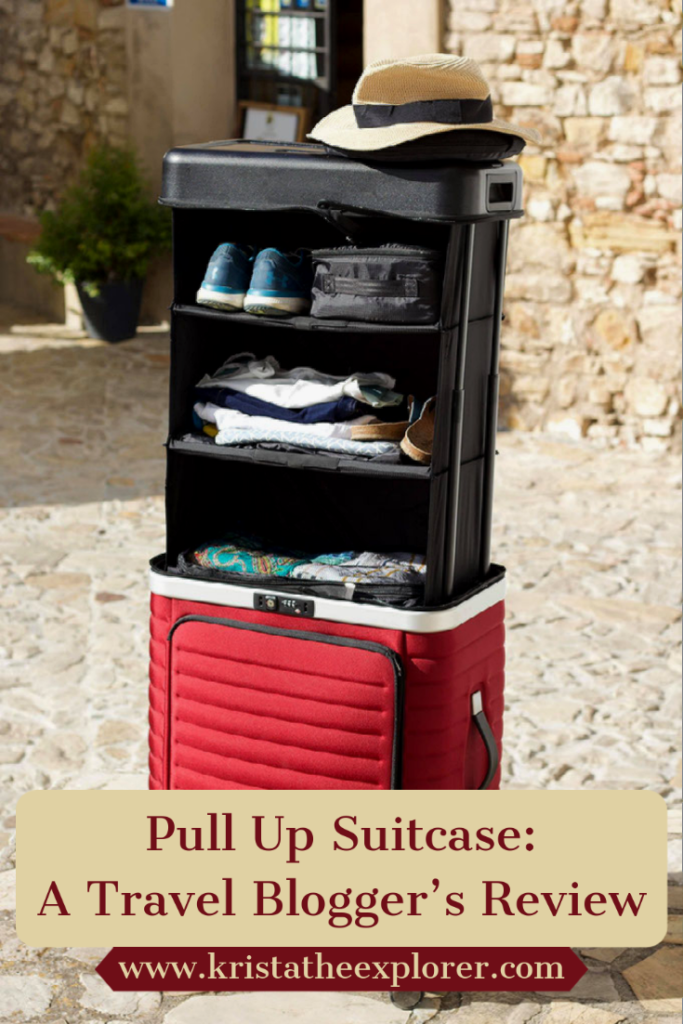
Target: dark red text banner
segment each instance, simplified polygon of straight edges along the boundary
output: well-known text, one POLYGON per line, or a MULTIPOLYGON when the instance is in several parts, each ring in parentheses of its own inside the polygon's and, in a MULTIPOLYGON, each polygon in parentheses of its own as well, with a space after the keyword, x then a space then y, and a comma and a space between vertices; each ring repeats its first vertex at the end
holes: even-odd
POLYGON ((415 991, 570 991, 587 970, 571 949, 556 947, 507 948, 499 947, 387 947, 373 948, 257 947, 119 947, 112 949, 97 967, 97 972, 114 991, 307 991, 415 991))

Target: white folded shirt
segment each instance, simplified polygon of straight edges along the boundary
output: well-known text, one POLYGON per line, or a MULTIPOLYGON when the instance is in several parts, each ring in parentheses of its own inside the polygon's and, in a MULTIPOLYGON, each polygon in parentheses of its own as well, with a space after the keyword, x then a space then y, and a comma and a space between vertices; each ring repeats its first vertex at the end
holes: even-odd
POLYGON ((419 583, 423 581, 426 571, 426 561, 423 555, 399 552, 386 554, 370 552, 363 552, 340 564, 308 563, 296 566, 291 573, 292 578, 304 580, 321 580, 354 583, 390 582, 399 583, 419 583))
MULTIPOLYGON (((226 387, 285 408, 296 409, 334 401, 346 396, 362 401, 367 401, 362 388, 381 388, 391 392, 395 385, 395 378, 382 372, 357 373, 347 377, 324 374, 310 367, 298 367, 291 370, 283 370, 272 356, 256 361, 251 353, 243 353, 229 359, 213 376, 205 375, 198 383, 198 387, 226 387)), ((385 403, 379 400, 375 403, 379 406, 385 403)))
POLYGON ((352 426, 371 423, 377 418, 369 414, 343 422, 289 423, 279 419, 249 415, 237 410, 226 409, 212 403, 195 403, 194 412, 205 422, 215 424, 219 431, 231 428, 262 432, 266 434, 273 431, 278 436, 284 429, 295 429, 312 438, 333 438, 352 439, 352 426))

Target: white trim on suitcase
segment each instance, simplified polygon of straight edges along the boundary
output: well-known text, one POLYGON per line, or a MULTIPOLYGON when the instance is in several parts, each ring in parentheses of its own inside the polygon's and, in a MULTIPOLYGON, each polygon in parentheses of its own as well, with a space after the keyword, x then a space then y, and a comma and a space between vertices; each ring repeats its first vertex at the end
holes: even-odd
MULTIPOLYGON (((506 581, 502 578, 455 605, 431 611, 406 609, 319 597, 309 598, 315 602, 315 618, 355 625, 391 629, 414 633, 434 633, 455 629, 505 599, 506 581)), ((165 575, 150 569, 150 585, 152 593, 167 598, 213 604, 218 606, 254 609, 255 594, 269 594, 267 589, 165 575)))

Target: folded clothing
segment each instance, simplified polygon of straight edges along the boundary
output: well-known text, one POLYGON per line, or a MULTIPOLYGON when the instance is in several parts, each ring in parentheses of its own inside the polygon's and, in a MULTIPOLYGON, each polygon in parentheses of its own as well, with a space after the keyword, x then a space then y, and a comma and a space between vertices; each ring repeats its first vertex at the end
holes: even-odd
POLYGON ((353 426, 366 425, 373 422, 374 417, 369 415, 360 416, 345 422, 319 422, 290 424, 282 420, 246 414, 232 409, 226 409, 212 403, 196 403, 193 410, 201 421, 215 424, 219 431, 231 429, 239 430, 258 431, 264 440, 274 439, 270 435, 275 435, 284 430, 295 430, 305 436, 314 439, 323 439, 334 437, 351 439, 353 426))
POLYGON ((369 552, 363 552, 343 562, 323 563, 318 560, 311 563, 299 564, 292 569, 292 578, 303 580, 321 580, 333 582, 360 584, 384 581, 393 583, 412 584, 423 582, 426 572, 426 564, 424 556, 406 553, 397 553, 385 554, 369 552))
POLYGON ((356 552, 325 553, 314 556, 300 551, 278 548, 250 535, 233 533, 219 541, 205 543, 183 558, 205 569, 259 576, 286 577, 297 580, 350 584, 420 584, 424 582, 426 567, 424 556, 402 552, 392 553, 356 552))
POLYGON ((253 416, 267 417, 295 423, 341 422, 353 419, 367 410, 366 405, 353 398, 346 396, 334 401, 320 403, 300 409, 291 409, 259 399, 231 388, 204 385, 196 388, 195 397, 198 402, 217 405, 253 416))
MULTIPOLYGON (((282 442, 261 442, 251 444, 242 443, 239 447, 242 452, 275 452, 308 456, 315 455, 317 450, 299 445, 294 445, 282 442)), ((370 462, 385 465, 400 465, 404 462, 400 446, 396 446, 396 449, 388 453, 361 455, 357 452, 350 454, 339 452, 333 453, 337 461, 362 462, 370 462)), ((218 432, 216 427, 209 424, 204 424, 201 431, 214 442, 218 432)), ((180 440, 197 443, 197 434, 193 432, 183 436, 180 440)))
POLYGON ((371 458, 401 453, 398 442, 386 441, 358 440, 353 438, 354 427, 370 425, 375 422, 375 417, 366 415, 342 422, 291 423, 274 418, 254 416, 231 409, 226 409, 213 403, 198 403, 194 404, 193 415, 195 425, 205 433, 214 438, 216 444, 227 446, 252 446, 264 443, 273 443, 352 457, 371 458))
MULTIPOLYGON (((283 577, 291 576, 293 569, 313 562, 310 555, 301 552, 281 550, 266 550, 258 539, 247 535, 231 534, 221 541, 202 545, 193 552, 191 558, 197 564, 206 569, 217 569, 230 572, 283 577)), ((324 555, 325 565, 330 566, 353 557, 351 552, 338 555, 324 555)))
POLYGON ((258 361, 252 353, 241 353, 229 358, 212 376, 206 375, 199 381, 197 388, 227 388, 288 409, 300 409, 319 404, 335 402, 346 396, 375 407, 399 405, 403 400, 403 396, 393 391, 396 379, 385 373, 355 373, 349 376, 336 376, 322 373, 310 367, 299 367, 289 370, 283 370, 273 355, 258 361))
POLYGON ((252 573, 260 575, 289 576, 295 566, 303 564, 302 560, 292 556, 279 555, 269 552, 246 548, 244 543, 237 540, 231 543, 207 545, 193 553, 196 563, 207 569, 220 569, 227 572, 252 573))
MULTIPOLYGON (((360 441, 341 436, 325 436, 318 432, 307 432, 303 427, 308 425, 283 424, 282 429, 265 428, 225 427, 219 431, 215 438, 215 444, 227 446, 254 445, 264 442, 272 442, 300 447, 333 454, 371 458, 382 455, 400 453, 400 443, 387 441, 360 441)), ((348 426, 345 424, 332 424, 337 427, 348 426)))

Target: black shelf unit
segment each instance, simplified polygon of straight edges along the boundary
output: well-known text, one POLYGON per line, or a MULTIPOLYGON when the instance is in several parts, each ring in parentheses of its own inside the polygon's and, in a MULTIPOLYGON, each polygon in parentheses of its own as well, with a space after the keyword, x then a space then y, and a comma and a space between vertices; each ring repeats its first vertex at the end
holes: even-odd
POLYGON ((459 597, 490 572, 490 536, 498 389, 498 359, 509 220, 521 216, 521 171, 516 164, 462 164, 376 165, 330 157, 320 146, 230 142, 173 149, 165 159, 161 202, 174 210, 174 303, 172 308, 170 408, 167 485, 167 562, 171 567, 181 551, 247 521, 255 534, 276 529, 275 542, 310 550, 394 550, 427 552, 426 606, 439 607, 459 597), (424 399, 436 394, 434 449, 431 466, 353 462, 327 455, 221 448, 193 432, 191 416, 195 385, 204 373, 212 373, 230 354, 274 355, 284 367, 310 365, 330 374, 380 369, 396 377, 396 390, 424 399), (420 327, 314 322, 312 317, 263 318, 199 308, 194 301, 209 256, 221 241, 241 241, 284 248, 341 245, 350 237, 359 245, 387 242, 421 243, 443 252, 443 288, 439 323, 420 327))

